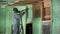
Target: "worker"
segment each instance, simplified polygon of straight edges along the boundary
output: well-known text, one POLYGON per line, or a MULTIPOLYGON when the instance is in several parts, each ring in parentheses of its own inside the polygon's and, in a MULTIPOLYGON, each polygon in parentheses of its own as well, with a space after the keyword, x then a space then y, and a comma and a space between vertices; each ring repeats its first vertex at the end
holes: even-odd
MULTIPOLYGON (((13 8, 14 13, 12 17, 12 34, 20 34, 21 29, 19 29, 20 25, 24 26, 19 22, 22 21, 22 17, 26 12, 27 8, 21 11, 17 11, 19 10, 17 8, 13 8), (20 30, 20 31, 19 32, 19 30, 20 30)), ((22 28, 23 28, 23 27, 22 26, 22 28)))

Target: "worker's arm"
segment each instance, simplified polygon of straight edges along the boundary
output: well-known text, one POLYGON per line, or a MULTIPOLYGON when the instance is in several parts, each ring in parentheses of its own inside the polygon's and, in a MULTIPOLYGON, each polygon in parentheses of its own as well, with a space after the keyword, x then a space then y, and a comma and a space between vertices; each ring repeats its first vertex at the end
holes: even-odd
POLYGON ((22 16, 25 14, 25 10, 21 10, 23 11, 19 12, 23 15, 22 16))
POLYGON ((28 13, 28 7, 26 7, 26 9, 21 11, 21 14, 24 15, 26 13, 28 13))
POLYGON ((25 13, 24 11, 22 14, 22 17, 25 13))

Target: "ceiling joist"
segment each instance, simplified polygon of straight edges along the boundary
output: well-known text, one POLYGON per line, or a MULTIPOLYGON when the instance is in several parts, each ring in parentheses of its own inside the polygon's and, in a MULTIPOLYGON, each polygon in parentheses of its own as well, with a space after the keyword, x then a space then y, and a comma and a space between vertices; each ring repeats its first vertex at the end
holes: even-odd
POLYGON ((8 6, 12 6, 21 5, 32 4, 39 2, 38 1, 38 0, 36 1, 21 1, 10 4, 8 4, 8 6))

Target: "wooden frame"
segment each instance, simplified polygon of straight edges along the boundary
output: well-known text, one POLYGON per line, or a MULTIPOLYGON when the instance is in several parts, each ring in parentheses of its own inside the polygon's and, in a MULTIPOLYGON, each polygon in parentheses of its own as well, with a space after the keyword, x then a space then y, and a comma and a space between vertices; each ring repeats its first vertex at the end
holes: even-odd
MULTIPOLYGON (((41 5, 43 5, 41 0, 40 2, 39 0, 39 2, 33 4, 33 18, 38 18, 43 18, 43 6, 41 5), (40 15, 39 15, 36 17, 35 12, 36 9, 40 11, 39 12, 40 15)), ((38 14, 37 12, 36 14, 38 14)))

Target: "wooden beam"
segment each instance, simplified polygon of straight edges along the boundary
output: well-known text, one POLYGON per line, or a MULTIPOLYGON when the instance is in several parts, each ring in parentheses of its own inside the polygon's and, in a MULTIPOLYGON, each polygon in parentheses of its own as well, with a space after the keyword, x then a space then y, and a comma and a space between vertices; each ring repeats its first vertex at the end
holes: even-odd
POLYGON ((24 5, 29 4, 33 4, 38 2, 38 0, 36 1, 21 1, 13 3, 14 4, 8 4, 13 6, 20 5, 24 5))

